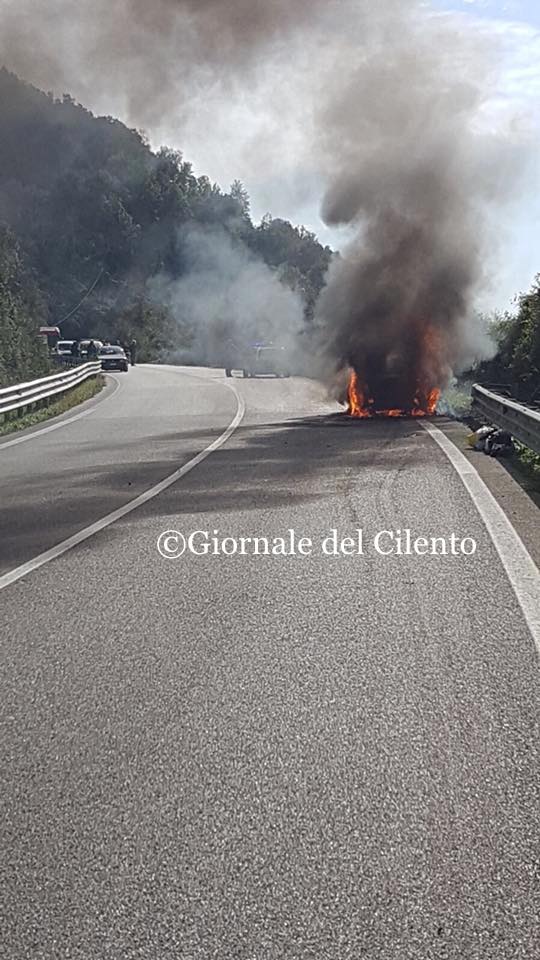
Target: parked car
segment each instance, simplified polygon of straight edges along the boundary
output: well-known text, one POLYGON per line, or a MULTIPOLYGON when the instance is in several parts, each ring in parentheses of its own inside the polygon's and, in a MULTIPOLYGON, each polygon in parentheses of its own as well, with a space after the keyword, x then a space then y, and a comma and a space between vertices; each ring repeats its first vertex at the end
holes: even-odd
POLYGON ((56 355, 62 357, 71 356, 74 340, 59 340, 56 345, 55 351, 56 355))
POLYGON ((103 370, 110 370, 114 369, 126 372, 128 371, 128 360, 125 351, 121 346, 113 345, 108 345, 100 348, 98 353, 98 357, 101 361, 103 370))
MULTIPOLYGON (((287 365, 285 348, 272 345, 258 345, 248 352, 244 361, 243 370, 244 377, 255 377, 261 375, 273 375, 277 377, 288 377, 290 374, 287 365)), ((230 377, 230 372, 226 372, 230 377)))
POLYGON ((81 356, 87 356, 89 344, 93 341, 98 352, 103 346, 103 342, 94 338, 88 338, 80 341, 80 348, 81 356))

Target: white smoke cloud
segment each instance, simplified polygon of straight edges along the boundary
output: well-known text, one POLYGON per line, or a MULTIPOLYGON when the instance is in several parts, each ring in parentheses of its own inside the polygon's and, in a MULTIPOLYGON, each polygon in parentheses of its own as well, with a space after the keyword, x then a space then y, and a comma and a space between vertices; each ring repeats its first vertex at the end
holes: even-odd
POLYGON ((184 359, 227 366, 227 358, 243 352, 257 343, 266 342, 285 348, 291 368, 297 363, 298 339, 304 325, 304 306, 301 296, 281 282, 278 273, 253 256, 239 240, 235 240, 224 230, 193 227, 181 234, 183 276, 175 281, 164 275, 157 277, 150 285, 150 294, 160 302, 166 302, 178 323, 191 334, 191 348, 184 352, 184 359))

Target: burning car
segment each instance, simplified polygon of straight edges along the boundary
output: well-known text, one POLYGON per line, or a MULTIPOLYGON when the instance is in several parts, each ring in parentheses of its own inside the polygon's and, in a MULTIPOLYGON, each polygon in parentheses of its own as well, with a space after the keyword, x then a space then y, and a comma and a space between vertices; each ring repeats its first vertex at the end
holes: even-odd
POLYGON ((429 416, 435 413, 440 394, 438 383, 440 375, 432 359, 433 337, 430 332, 425 332, 417 339, 413 338, 402 352, 393 351, 387 354, 377 351, 373 351, 360 356, 351 365, 347 393, 347 411, 352 417, 365 418, 377 416, 397 417, 402 416, 429 416))

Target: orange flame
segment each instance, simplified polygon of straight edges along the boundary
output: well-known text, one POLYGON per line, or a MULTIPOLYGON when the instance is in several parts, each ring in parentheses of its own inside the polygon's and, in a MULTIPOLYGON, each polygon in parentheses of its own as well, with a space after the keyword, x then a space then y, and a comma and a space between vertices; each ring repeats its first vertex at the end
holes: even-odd
POLYGON ((418 390, 414 400, 414 405, 411 410, 395 409, 375 409, 373 400, 368 398, 367 390, 362 385, 356 372, 352 371, 349 379, 348 390, 348 415, 357 418, 387 417, 394 418, 406 416, 421 417, 435 415, 441 391, 437 388, 433 388, 427 391, 418 390))
POLYGON ((419 400, 415 397, 415 407, 411 412, 413 416, 418 416, 435 415, 437 406, 441 392, 439 388, 434 388, 426 392, 425 399, 422 406, 419 400))
POLYGON ((420 337, 417 385, 411 409, 376 409, 374 400, 370 398, 368 385, 359 376, 355 370, 351 371, 348 387, 348 415, 358 418, 415 416, 419 417, 430 416, 435 414, 440 395, 440 388, 428 385, 434 374, 426 372, 439 369, 438 359, 442 353, 441 333, 428 326, 423 332, 420 337))
POLYGON ((368 418, 373 415, 370 409, 369 401, 366 402, 365 396, 360 383, 358 376, 354 370, 351 374, 348 387, 348 412, 350 416, 361 418, 368 418))

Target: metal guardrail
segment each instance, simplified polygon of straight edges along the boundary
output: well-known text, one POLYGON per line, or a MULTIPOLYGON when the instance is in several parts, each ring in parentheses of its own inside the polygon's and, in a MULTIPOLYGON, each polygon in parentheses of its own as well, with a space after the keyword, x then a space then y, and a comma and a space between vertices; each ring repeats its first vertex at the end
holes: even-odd
POLYGON ((101 360, 81 364, 75 367, 68 368, 60 373, 20 384, 14 385, 0 389, 0 416, 16 411, 22 413, 24 409, 43 403, 48 403, 51 398, 66 391, 101 372, 102 367, 101 360))
POLYGON ((481 414, 486 421, 508 431, 519 441, 540 455, 540 410, 521 403, 509 397, 496 393, 476 383, 472 388, 473 409, 481 414))

